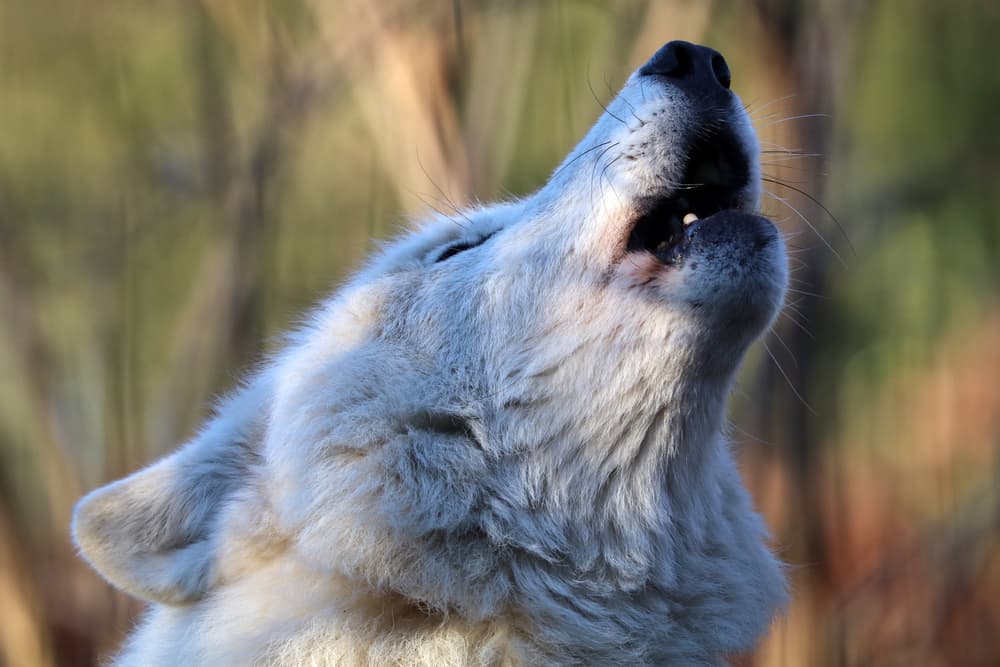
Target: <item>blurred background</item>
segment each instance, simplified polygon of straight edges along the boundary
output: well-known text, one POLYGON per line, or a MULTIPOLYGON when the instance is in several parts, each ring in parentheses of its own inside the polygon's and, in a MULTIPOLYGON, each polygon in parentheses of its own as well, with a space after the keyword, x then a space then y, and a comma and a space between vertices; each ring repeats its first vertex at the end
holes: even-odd
POLYGON ((527 193, 538 187, 582 135, 630 72, 670 38, 703 42, 723 50, 763 140, 768 212, 787 234, 796 266, 788 305, 773 334, 752 353, 732 402, 731 429, 747 483, 774 532, 774 546, 788 563, 795 601, 756 652, 736 660, 740 665, 999 665, 1000 657, 1000 88, 1000 3, 987 0, 669 2, 665 1, 164 0, 3 0, 0 14, 0 664, 15 666, 93 665, 120 641, 140 607, 103 584, 74 554, 67 531, 72 504, 82 493, 160 457, 188 437, 206 415, 212 399, 276 344, 274 336, 358 265, 376 245, 428 211, 527 193))

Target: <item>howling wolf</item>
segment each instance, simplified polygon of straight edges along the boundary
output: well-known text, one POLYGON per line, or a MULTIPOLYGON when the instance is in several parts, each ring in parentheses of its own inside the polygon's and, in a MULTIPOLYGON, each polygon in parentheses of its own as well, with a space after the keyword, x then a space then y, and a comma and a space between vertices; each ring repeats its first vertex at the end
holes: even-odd
POLYGON ((767 532, 747 497, 722 431, 727 395, 746 348, 770 326, 784 299, 788 267, 782 237, 771 222, 757 214, 760 192, 759 147, 722 55, 708 48, 674 40, 641 66, 543 188, 527 198, 464 211, 460 223, 438 216, 389 246, 288 338, 286 347, 223 402, 199 435, 163 461, 86 495, 76 507, 72 533, 82 554, 113 585, 153 604, 114 665, 384 665, 442 667, 493 665, 717 665, 754 645, 786 600, 783 570, 766 546, 767 532))

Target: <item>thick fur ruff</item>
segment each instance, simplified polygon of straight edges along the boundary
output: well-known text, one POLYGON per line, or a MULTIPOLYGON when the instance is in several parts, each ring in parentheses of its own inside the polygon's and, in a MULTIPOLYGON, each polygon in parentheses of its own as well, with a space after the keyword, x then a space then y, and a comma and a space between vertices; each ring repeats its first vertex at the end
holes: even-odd
POLYGON ((741 482, 722 431, 727 393, 746 348, 769 326, 782 302, 787 275, 783 241, 771 223, 753 215, 759 199, 758 148, 746 115, 734 94, 709 110, 664 78, 632 75, 622 92, 545 186, 530 198, 466 211, 461 224, 439 217, 391 245, 289 337, 285 349, 230 397, 200 434, 173 455, 82 499, 72 529, 82 554, 112 584, 154 604, 117 658, 116 665, 394 665, 444 667, 483 665, 712 665, 753 646, 785 601, 784 577, 741 482), (673 263, 628 243, 644 201, 678 196, 694 139, 723 127, 749 170, 730 207, 688 233, 683 258, 673 263))

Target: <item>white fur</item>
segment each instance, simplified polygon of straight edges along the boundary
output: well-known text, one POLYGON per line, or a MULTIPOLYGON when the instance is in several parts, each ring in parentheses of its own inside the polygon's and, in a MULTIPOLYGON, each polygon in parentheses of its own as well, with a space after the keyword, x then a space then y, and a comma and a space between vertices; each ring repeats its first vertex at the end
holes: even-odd
MULTIPOLYGON (((155 603, 114 664, 423 665, 437 667, 484 665, 720 664, 727 654, 751 648, 786 599, 781 569, 765 545, 766 531, 743 489, 721 429, 728 390, 745 349, 769 325, 783 298, 787 262, 779 235, 769 226, 766 248, 753 250, 740 235, 719 241, 697 261, 667 270, 645 253, 625 253, 625 243, 640 199, 675 188, 684 166, 683 139, 701 130, 699 115, 684 96, 664 82, 633 75, 618 98, 543 189, 524 200, 468 211, 460 224, 440 217, 390 246, 348 285, 318 309, 282 352, 221 407, 205 430, 175 455, 86 496, 77 507, 73 533, 83 555, 114 585, 155 603), (488 242, 436 263, 446 245, 492 234, 488 242)), ((756 139, 735 96, 726 120, 736 128, 754 170, 739 207, 753 211, 759 196, 756 139)))

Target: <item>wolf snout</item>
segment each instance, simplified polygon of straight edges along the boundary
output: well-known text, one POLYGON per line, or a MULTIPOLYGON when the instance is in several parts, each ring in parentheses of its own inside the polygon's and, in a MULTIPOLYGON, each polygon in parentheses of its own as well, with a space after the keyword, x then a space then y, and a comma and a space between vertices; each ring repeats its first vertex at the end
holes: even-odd
POLYGON ((698 99, 711 100, 728 97, 731 80, 731 72, 723 56, 716 50, 684 41, 676 40, 669 42, 659 49, 646 64, 642 66, 638 72, 640 76, 658 76, 666 78, 672 83, 698 99))

